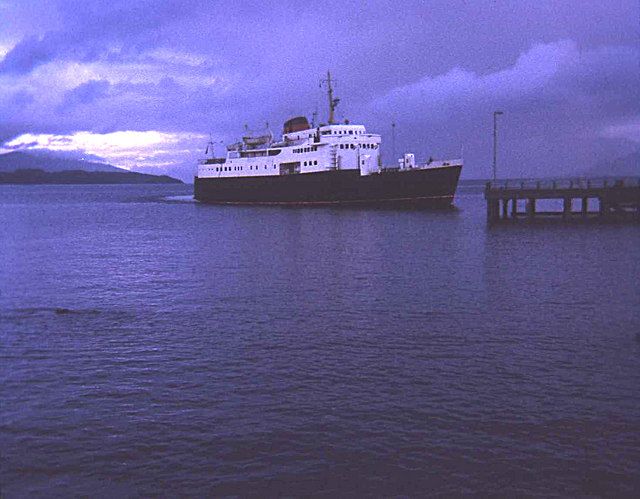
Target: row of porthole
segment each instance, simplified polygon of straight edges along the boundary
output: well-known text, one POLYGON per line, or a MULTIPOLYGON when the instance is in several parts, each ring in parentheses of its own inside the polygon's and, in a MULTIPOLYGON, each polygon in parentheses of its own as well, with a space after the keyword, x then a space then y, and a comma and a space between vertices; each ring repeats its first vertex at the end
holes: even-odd
POLYGON ((308 147, 304 148, 294 149, 293 152, 296 153, 314 152, 317 151, 317 146, 311 146, 313 147, 308 147))
POLYGON ((347 134, 354 134, 358 135, 363 133, 362 132, 357 130, 334 130, 332 134, 342 134, 346 135, 347 134))
POLYGON ((244 168, 242 166, 238 167, 216 167, 216 171, 221 171, 219 172, 225 171, 238 170, 238 169, 241 170, 244 168))
MULTIPOLYGON (((244 167, 240 166, 236 166, 238 167, 216 167, 215 171, 217 172, 230 171, 242 171, 244 167)), ((259 165, 255 165, 255 170, 259 169, 259 165)), ((273 169, 276 169, 276 165, 273 165, 273 169)), ((254 169, 254 166, 250 166, 250 169, 254 169)), ((265 164, 264 169, 267 169, 267 166, 265 164)))
MULTIPOLYGON (((355 149, 357 145, 353 144, 340 144, 340 149, 355 149)), ((376 149, 378 145, 374 144, 360 144, 361 149, 362 148, 369 149, 376 149)))
POLYGON ((318 165, 318 161, 316 160, 312 161, 305 161, 303 164, 303 166, 314 166, 318 165))

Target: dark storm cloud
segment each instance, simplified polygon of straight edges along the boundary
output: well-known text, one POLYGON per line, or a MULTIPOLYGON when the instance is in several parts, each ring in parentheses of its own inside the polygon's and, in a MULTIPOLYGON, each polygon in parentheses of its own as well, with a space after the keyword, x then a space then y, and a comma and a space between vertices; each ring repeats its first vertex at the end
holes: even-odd
POLYGON ((0 63, 0 72, 26 73, 31 71, 36 66, 52 60, 55 55, 55 50, 46 40, 33 37, 27 37, 16 45, 6 56, 0 63))
POLYGON ((418 81, 395 89, 374 101, 371 110, 381 128, 393 121, 397 122, 400 149, 412 147, 424 156, 439 146, 452 153, 464 146, 473 161, 469 166, 476 176, 488 175, 491 161, 491 119, 493 111, 499 109, 505 112, 500 121, 501 151, 509 172, 520 176, 557 174, 561 172, 577 172, 592 163, 594 154, 614 156, 619 145, 600 140, 605 126, 640 114, 640 79, 637 66, 639 50, 628 47, 599 48, 591 51, 580 51, 574 42, 563 41, 533 47, 508 68, 484 75, 457 68, 438 76, 426 76, 418 81), (424 131, 423 139, 417 139, 412 130, 424 131))
MULTIPOLYGON (((275 132, 289 115, 319 113, 326 116, 325 101, 317 81, 330 67, 338 78, 339 116, 364 123, 385 135, 387 160, 391 160, 388 146, 391 121, 398 122, 398 151, 410 149, 421 155, 458 153, 464 144, 467 175, 484 176, 491 155, 490 124, 492 112, 499 107, 505 111, 501 124, 501 159, 512 174, 550 172, 559 163, 563 172, 577 171, 582 163, 634 147, 634 121, 639 115, 638 83, 637 3, 633 0, 610 3, 541 1, 537 2, 392 1, 256 2, 217 3, 206 1, 102 1, 70 0, 41 3, 50 14, 50 23, 33 17, 39 1, 29 0, 32 9, 16 19, 12 42, 0 64, 0 130, 5 138, 10 133, 68 133, 84 130, 102 133, 126 130, 209 133, 228 141, 241 132, 244 123, 257 127, 269 121, 275 132)), ((16 16, 22 4, 16 1, 16 16)))
POLYGON ((28 34, 9 51, 0 65, 0 72, 28 73, 40 65, 56 60, 74 60, 86 62, 110 56, 119 59, 129 58, 160 42, 161 36, 159 30, 168 23, 175 22, 182 17, 189 14, 189 9, 196 2, 186 0, 176 1, 165 1, 145 0, 136 2, 117 0, 98 2, 70 0, 51 2, 58 7, 62 22, 60 27, 46 31, 38 36, 28 34))
POLYGON ((111 85, 107 82, 102 80, 90 80, 67 92, 64 96, 61 106, 62 111, 78 106, 90 104, 100 98, 106 96, 111 85))

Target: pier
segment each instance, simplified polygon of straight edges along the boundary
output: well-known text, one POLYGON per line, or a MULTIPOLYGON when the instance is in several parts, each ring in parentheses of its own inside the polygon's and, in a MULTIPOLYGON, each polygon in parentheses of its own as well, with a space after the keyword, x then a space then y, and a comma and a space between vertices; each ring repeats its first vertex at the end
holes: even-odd
POLYGON ((487 221, 491 223, 512 220, 533 220, 543 218, 557 218, 568 221, 593 219, 608 220, 629 220, 640 221, 640 177, 589 179, 502 180, 487 182, 485 189, 485 197, 487 205, 487 221), (560 200, 562 209, 558 211, 542 211, 540 205, 542 200, 560 200))

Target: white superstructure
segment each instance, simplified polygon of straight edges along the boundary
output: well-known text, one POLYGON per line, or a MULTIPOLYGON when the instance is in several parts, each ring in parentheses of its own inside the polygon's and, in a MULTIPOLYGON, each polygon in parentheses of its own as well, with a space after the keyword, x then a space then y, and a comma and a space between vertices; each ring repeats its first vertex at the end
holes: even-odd
MULTIPOLYGON (((359 170, 363 176, 380 171, 380 135, 367 133, 364 125, 332 124, 284 133, 280 142, 265 141, 262 145, 251 145, 246 136, 242 142, 229 146, 226 157, 205 159, 198 165, 198 177, 242 177, 291 174, 296 173, 308 173, 331 170, 359 170)), ((302 128, 304 124, 300 118, 302 128)))

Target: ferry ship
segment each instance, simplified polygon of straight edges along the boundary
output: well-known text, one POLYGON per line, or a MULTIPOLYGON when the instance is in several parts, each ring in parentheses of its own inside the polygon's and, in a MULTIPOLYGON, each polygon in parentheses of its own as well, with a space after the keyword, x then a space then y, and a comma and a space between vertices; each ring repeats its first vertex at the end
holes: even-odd
POLYGON ((404 154, 397 164, 387 167, 382 166, 380 153, 381 137, 377 134, 369 133, 363 125, 335 122, 334 115, 339 99, 334 98, 331 77, 329 72, 326 80, 329 108, 328 123, 317 126, 310 125, 306 117, 299 116, 285 121, 281 139, 275 141, 270 131, 257 134, 246 133, 239 142, 229 145, 225 157, 209 157, 200 161, 194 181, 194 196, 199 202, 221 204, 281 204, 285 205, 386 204, 434 207, 451 207, 463 163, 461 159, 417 163, 414 154, 404 154))

